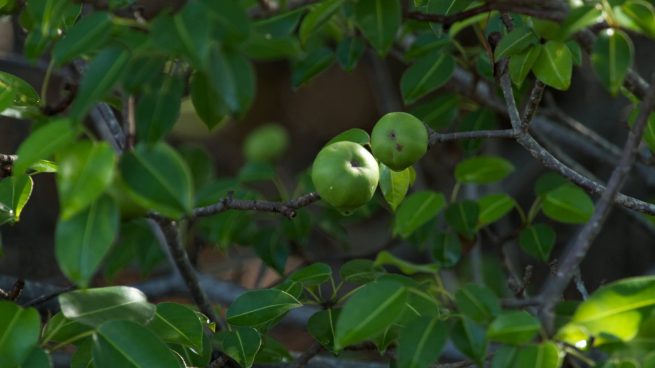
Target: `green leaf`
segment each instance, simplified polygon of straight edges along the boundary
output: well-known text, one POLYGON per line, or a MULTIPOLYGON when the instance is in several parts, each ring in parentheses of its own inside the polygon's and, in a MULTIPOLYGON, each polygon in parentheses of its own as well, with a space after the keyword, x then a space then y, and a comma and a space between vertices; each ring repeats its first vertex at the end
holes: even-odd
POLYGON ((482 227, 497 221, 503 217, 517 205, 514 199, 508 195, 503 193, 498 194, 491 194, 481 197, 478 202, 479 204, 479 209, 478 226, 482 227))
POLYGON ((78 128, 74 126, 71 120, 63 118, 57 119, 47 123, 29 135, 27 139, 21 143, 17 151, 18 159, 15 161, 13 169, 14 173, 25 173, 27 169, 40 160, 49 158, 53 153, 69 144, 74 140, 78 133, 78 128))
POLYGON ((17 118, 21 118, 25 115, 35 115, 39 114, 39 105, 40 99, 39 95, 29 83, 18 77, 8 73, 0 71, 0 115, 9 116, 17 118))
POLYGON ((655 7, 650 3, 644 0, 628 0, 621 7, 621 9, 625 15, 629 17, 639 28, 643 33, 652 38, 655 38, 655 7))
POLYGON ((166 217, 179 218, 186 214, 191 212, 193 199, 193 186, 189 170, 185 163, 175 151, 163 142, 150 147, 139 143, 132 152, 127 153, 121 158, 120 167, 122 179, 140 204, 145 207, 159 212, 166 217))
POLYGON ((366 259, 355 259, 347 262, 342 265, 340 269, 340 275, 342 280, 346 282, 367 282, 371 281, 375 278, 377 273, 376 268, 373 261, 366 259))
POLYGON ((116 82, 120 80, 127 69, 127 65, 130 58, 129 52, 120 48, 113 47, 111 48, 106 48, 95 56, 95 57, 88 65, 86 69, 75 98, 70 108, 70 116, 75 120, 81 120, 88 110, 98 101, 105 97, 112 88, 116 82))
POLYGON ((433 129, 438 129, 446 127, 457 117, 459 110, 460 99, 458 95, 451 93, 447 93, 411 108, 410 112, 433 129))
POLYGON ((385 199, 393 211, 395 212, 397 208, 402 202, 409 188, 410 176, 410 169, 408 168, 401 171, 395 171, 390 169, 382 163, 380 163, 380 180, 379 182, 380 188, 385 199))
POLYGON ((334 54, 328 47, 319 47, 319 48, 315 48, 307 53, 302 59, 294 63, 292 73, 292 84, 295 89, 309 82, 313 78, 326 69, 334 62, 334 54))
POLYGON ((342 39, 337 46, 336 53, 336 59, 341 68, 346 71, 351 71, 355 69, 365 50, 365 44, 360 38, 348 36, 342 39))
POLYGON ((465 317, 457 320, 451 332, 450 336, 454 344, 460 352, 472 359, 481 366, 483 361, 485 360, 487 348, 487 342, 484 328, 467 318, 465 317))
POLYGON ((60 219, 57 225, 55 236, 55 253, 59 267, 70 280, 83 287, 87 287, 104 258, 108 253, 118 231, 119 219, 119 209, 113 199, 107 196, 103 196, 84 210, 67 219, 60 219))
POLYGON ((96 327, 108 321, 117 320, 129 320, 144 324, 148 322, 154 317, 156 308, 153 304, 148 303, 145 295, 137 288, 123 286, 106 287, 72 291, 61 295, 58 298, 63 315, 72 320, 89 326, 96 327))
POLYGON ((439 271, 439 267, 435 264, 417 264, 406 261, 394 256, 389 252, 385 250, 378 253, 373 266, 378 266, 389 265, 397 267, 401 272, 408 275, 412 275, 418 273, 422 273, 435 274, 439 271))
POLYGON ((588 194, 578 187, 571 184, 566 184, 545 194, 543 205, 543 213, 548 217, 556 221, 571 224, 578 224, 587 222, 593 214, 594 210, 594 205, 588 194))
POLYGON ((632 42, 627 34, 619 30, 609 29, 600 33, 594 44, 591 59, 592 65, 596 73, 605 87, 614 95, 618 92, 629 69, 633 62, 634 56, 633 46, 632 42))
POLYGON ((565 40, 579 31, 595 23, 597 23, 602 14, 598 6, 591 5, 585 5, 573 8, 569 13, 559 29, 558 36, 558 40, 565 40))
POLYGON ((227 1, 199 0, 209 12, 210 17, 213 26, 219 29, 218 33, 224 41, 230 41, 235 43, 244 41, 250 33, 251 24, 243 4, 235 1, 227 1))
POLYGON ((57 184, 61 206, 61 217, 65 220, 85 209, 101 195, 113 180, 116 159, 113 149, 106 142, 96 143, 89 141, 83 141, 66 148, 59 159, 59 169, 57 173, 57 184))
POLYGON ((531 340, 536 336, 540 329, 540 321, 526 311, 514 311, 512 312, 506 312, 498 316, 489 326, 487 332, 487 336, 490 340, 500 342, 506 344, 519 344, 527 342, 531 340))
POLYGON ((393 233, 402 237, 406 238, 423 225, 435 217, 443 208, 446 202, 445 197, 440 193, 429 191, 421 191, 412 194, 405 199, 396 212, 393 233))
POLYGON ((407 299, 406 287, 401 283, 394 281, 377 281, 365 285, 352 295, 345 304, 337 321, 335 335, 335 350, 339 351, 345 347, 371 338, 381 333, 399 318, 407 299))
POLYGON ((359 128, 351 128, 337 135, 325 144, 325 146, 338 142, 343 141, 348 141, 357 143, 362 145, 366 145, 370 144, 370 137, 368 133, 364 130, 359 128))
POLYGON ((34 347, 31 351, 27 358, 21 366, 21 368, 52 368, 52 362, 49 355, 47 351, 38 347, 34 347))
POLYGON ((207 127, 211 130, 224 121, 229 112, 226 106, 221 102, 220 97, 207 75, 200 72, 195 72, 191 80, 191 98, 196 113, 207 127))
POLYGON ((429 54, 419 59, 412 65, 406 69, 401 78, 400 87, 405 104, 410 104, 427 94, 435 90, 445 84, 450 78, 454 72, 455 66, 454 58, 448 53, 442 51, 438 51, 429 54))
POLYGON ((460 234, 469 238, 473 237, 476 233, 476 226, 479 214, 479 206, 477 202, 470 200, 466 200, 458 202, 449 205, 445 212, 445 218, 447 223, 460 234))
POLYGON ((310 317, 307 323, 307 330, 311 336, 315 338, 320 344, 330 351, 334 351, 334 337, 335 325, 341 311, 340 309, 328 309, 326 310, 322 310, 317 312, 310 317))
POLYGON ((259 350, 255 358, 255 363, 288 363, 293 359, 286 347, 276 340, 269 336, 263 335, 262 345, 259 350))
POLYGON ((355 6, 355 17, 357 25, 365 37, 377 51, 381 55, 386 54, 390 49, 401 23, 402 10, 399 0, 359 0, 355 6))
POLYGON ((58 170, 58 165, 54 162, 46 160, 40 160, 30 166, 30 170, 37 174, 42 173, 56 173, 58 170))
POLYGON ((547 224, 533 224, 522 230, 519 236, 519 244, 524 251, 530 255, 544 262, 548 261, 551 252, 555 244, 556 234, 554 230, 547 224))
POLYGON ((472 2, 472 0, 428 0, 427 10, 431 13, 446 15, 451 15, 459 12, 466 9, 472 2))
POLYGON ((558 368, 562 366, 562 358, 564 354, 561 353, 556 344, 550 341, 547 341, 538 345, 530 345, 520 348, 513 363, 515 367, 530 367, 553 368, 558 368))
POLYGON ((111 35, 112 25, 111 17, 108 12, 100 11, 90 13, 88 16, 81 18, 81 20, 68 30, 62 39, 58 41, 53 49, 53 60, 58 65, 62 65, 83 54, 103 46, 111 35))
POLYGON ((469 283, 464 287, 459 289, 455 296, 455 301, 459 311, 472 320, 481 323, 486 323, 499 314, 501 310, 500 302, 497 296, 487 287, 480 285, 469 283))
POLYGON ((528 75, 541 53, 542 48, 539 44, 531 47, 521 53, 511 56, 509 62, 509 72, 513 83, 520 86, 528 75))
POLYGON ((329 265, 325 263, 318 262, 302 268, 292 273, 289 277, 289 279, 296 282, 301 283, 306 286, 319 285, 327 281, 331 278, 332 271, 329 265))
POLYGON ((41 345, 51 342, 58 342, 75 343, 89 336, 89 332, 93 328, 67 318, 60 312, 59 312, 49 319, 43 332, 41 345))
POLYGON ((236 326, 257 326, 265 324, 282 316, 292 309, 303 306, 296 298, 284 291, 276 289, 262 289, 260 290, 250 290, 240 295, 228 308, 226 316, 229 323, 236 326))
POLYGON ((243 115, 248 110, 254 99, 255 91, 255 75, 251 62, 243 55, 239 52, 224 50, 216 46, 210 50, 209 62, 210 68, 205 73, 209 78, 214 89, 220 97, 222 102, 231 113, 238 115, 243 115))
POLYGON ((184 345, 190 347, 199 352, 203 351, 203 326, 194 310, 186 306, 180 304, 164 302, 157 305, 155 317, 151 320, 147 327, 163 340, 168 343, 175 343, 184 345))
POLYGON ((107 368, 124 367, 145 368, 149 367, 174 368, 179 368, 178 361, 169 348, 149 330, 145 327, 131 321, 109 321, 99 326, 93 341, 93 363, 98 368, 107 368))
POLYGON ((272 37, 269 33, 263 34, 254 32, 243 46, 244 53, 251 59, 261 61, 266 61, 284 59, 297 59, 302 53, 301 47, 297 37, 287 36, 272 37))
POLYGON ((461 183, 487 184, 497 182, 501 180, 514 171, 514 166, 508 161, 502 158, 493 156, 477 156, 462 161, 456 166, 455 173, 455 178, 461 183))
POLYGON ((398 339, 398 347, 397 351, 399 368, 427 368, 429 365, 437 360, 448 337, 446 324, 437 317, 422 317, 413 320, 402 329, 398 339))
POLYGON ((0 180, 0 204, 5 206, 12 212, 8 214, 11 222, 18 222, 21 214, 29 199, 32 193, 33 185, 33 181, 31 177, 26 175, 14 175, 0 180))
POLYGON ((535 44, 538 40, 530 28, 524 27, 517 27, 501 39, 494 51, 494 57, 497 61, 506 56, 511 56, 519 53, 526 49, 529 45, 535 44))
POLYGON ((210 34, 209 10, 198 1, 188 1, 179 13, 174 15, 173 20, 173 26, 183 53, 198 70, 204 68, 207 62, 207 57, 211 43, 210 34))
POLYGON ((535 194, 539 197, 543 197, 551 191, 555 190, 562 186, 566 185, 570 185, 567 179, 560 175, 553 172, 547 172, 539 177, 535 183, 534 190, 535 194))
POLYGON ((331 19, 333 15, 337 12, 344 2, 344 0, 327 0, 319 3, 311 7, 309 12, 303 19, 299 29, 299 38, 302 43, 305 44, 311 35, 316 32, 327 22, 331 19))
POLYGON ((184 91, 184 84, 180 78, 172 75, 168 75, 160 79, 156 84, 145 90, 138 102, 135 113, 136 123, 136 136, 139 141, 153 144, 162 139, 171 131, 180 114, 181 99, 184 91))
POLYGON ((5 367, 10 367, 19 366, 28 359, 33 348, 37 347, 40 331, 40 318, 36 309, 32 308, 23 308, 9 301, 0 301, 0 366, 5 367))
POLYGON ((262 341, 260 334, 254 329, 241 327, 231 331, 223 332, 222 348, 224 352, 236 361, 241 367, 246 368, 252 367, 256 355, 260 348, 262 341))
POLYGON ((435 262, 442 267, 451 267, 458 263, 461 256, 461 245, 458 235, 449 232, 447 233, 438 232, 435 236, 434 240, 431 244, 431 255, 435 262))
POLYGON ((532 68, 535 76, 545 84, 559 90, 567 90, 570 86, 573 62, 571 52, 565 43, 557 41, 548 41, 542 48, 532 68))

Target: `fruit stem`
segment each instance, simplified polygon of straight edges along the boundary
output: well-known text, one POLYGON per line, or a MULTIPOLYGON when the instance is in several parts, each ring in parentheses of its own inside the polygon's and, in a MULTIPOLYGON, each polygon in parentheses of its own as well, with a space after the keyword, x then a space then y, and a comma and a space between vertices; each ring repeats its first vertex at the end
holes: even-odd
POLYGON ((454 203, 457 199, 458 194, 461 188, 461 184, 458 180, 455 184, 451 193, 450 200, 451 203, 454 203))

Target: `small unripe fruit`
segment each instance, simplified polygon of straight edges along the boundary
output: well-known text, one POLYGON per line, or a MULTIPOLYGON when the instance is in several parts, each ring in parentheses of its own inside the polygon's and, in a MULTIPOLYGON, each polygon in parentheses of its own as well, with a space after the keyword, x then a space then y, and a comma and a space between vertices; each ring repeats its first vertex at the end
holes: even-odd
POLYGON ((349 211, 357 208, 367 203, 374 195, 379 179, 379 169, 375 158, 362 145, 347 141, 340 141, 324 147, 315 158, 312 168, 312 180, 317 191, 324 201, 342 211, 349 211))
POLYGON ((385 115, 377 122, 373 129, 371 136, 371 145, 374 156, 385 165, 395 171, 401 171, 412 165, 422 157, 426 153, 428 145, 428 133, 426 128, 422 121, 410 114, 402 112, 393 112, 385 115))
POLYGON ((287 147, 289 138, 285 129, 280 125, 271 123, 262 126, 250 133, 246 139, 244 145, 244 153, 247 160, 254 162, 272 162, 276 160, 283 154, 287 147))

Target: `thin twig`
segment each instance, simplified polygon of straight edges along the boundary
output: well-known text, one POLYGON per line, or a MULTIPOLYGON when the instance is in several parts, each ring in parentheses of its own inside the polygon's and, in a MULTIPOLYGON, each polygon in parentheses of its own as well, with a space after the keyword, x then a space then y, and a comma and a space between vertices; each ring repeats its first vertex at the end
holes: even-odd
POLYGON ((30 307, 38 305, 46 302, 64 293, 75 290, 77 288, 75 285, 71 285, 66 287, 48 294, 43 295, 32 300, 24 304, 25 307, 30 307))
POLYGON ((294 218, 297 209, 307 206, 319 200, 320 196, 316 192, 311 192, 300 197, 284 202, 278 202, 263 200, 253 200, 235 199, 230 195, 215 204, 208 206, 194 209, 192 216, 197 217, 209 216, 223 212, 232 209, 237 210, 279 213, 284 215, 289 218, 294 218))
POLYGON ((305 351, 293 362, 289 364, 289 368, 301 368, 305 366, 312 358, 318 354, 323 350, 323 346, 317 342, 315 342, 305 351))
POLYGON ((449 26, 456 22, 481 14, 496 10, 501 11, 507 11, 519 14, 534 16, 541 19, 560 20, 566 16, 566 13, 557 9, 540 9, 533 6, 525 6, 518 4, 514 4, 506 2, 488 2, 479 6, 450 15, 432 14, 417 12, 416 11, 405 14, 405 18, 434 23, 438 23, 449 26))
POLYGON ((489 130, 467 131, 463 132, 441 133, 434 131, 430 132, 429 141, 430 147, 437 143, 460 140, 486 138, 507 138, 511 139, 516 138, 517 134, 513 129, 501 129, 497 130, 489 130))
POLYGON ((557 271, 545 282, 541 297, 544 303, 542 315, 547 327, 552 327, 553 318, 552 309, 557 300, 569 283, 576 270, 588 252, 592 243, 600 231, 612 208, 613 203, 625 181, 634 162, 638 146, 641 141, 649 115, 655 103, 655 73, 651 81, 651 87, 642 102, 639 115, 633 127, 629 132, 619 163, 610 176, 607 188, 603 192, 601 198, 597 201, 594 212, 591 218, 583 227, 574 239, 567 247, 563 254, 562 261, 557 271))
POLYGON ((525 107, 524 112, 522 118, 522 129, 525 130, 529 129, 530 123, 533 119, 537 111, 542 98, 545 86, 544 83, 539 80, 536 80, 529 97, 527 105, 525 107))

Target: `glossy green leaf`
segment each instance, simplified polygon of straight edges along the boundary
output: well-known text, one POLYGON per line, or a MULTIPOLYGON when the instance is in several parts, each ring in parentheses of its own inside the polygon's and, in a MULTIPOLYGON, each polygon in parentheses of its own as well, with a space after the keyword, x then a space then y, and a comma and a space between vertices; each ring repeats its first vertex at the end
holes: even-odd
POLYGON ((335 337, 335 350, 339 351, 346 346, 358 343, 371 338, 383 332, 398 319, 407 299, 407 291, 404 285, 396 281, 375 281, 364 286, 355 292, 344 305, 336 324, 335 337))
POLYGON ((456 94, 448 93, 439 96, 424 103, 413 106, 410 112, 433 129, 438 129, 446 127, 458 116, 460 99, 456 94))
POLYGON ((46 350, 39 347, 34 347, 31 351, 27 358, 20 367, 23 368, 52 368, 52 362, 50 356, 46 350))
POLYGON ((293 358, 289 352, 286 347, 276 340, 269 336, 263 334, 262 339, 262 344, 255 358, 255 363, 287 363, 293 360, 293 358))
POLYGON ((62 312, 65 317, 80 323, 94 327, 98 326, 105 322, 115 320, 129 320, 143 324, 147 323, 154 317, 156 310, 155 305, 148 303, 145 294, 136 288, 124 286, 114 286, 73 291, 62 294, 58 297, 62 312))
POLYGON ((513 364, 514 367, 530 367, 553 368, 558 368, 562 366, 562 359, 563 355, 556 344, 550 341, 547 341, 538 345, 530 345, 519 348, 518 353, 515 358, 513 364))
POLYGON ((365 37, 377 51, 381 55, 387 54, 394 40, 401 23, 402 10, 399 0, 359 0, 355 6, 355 17, 357 25, 365 37))
POLYGON ((292 309, 303 306, 296 298, 286 292, 276 289, 262 289, 260 290, 250 290, 240 295, 230 306, 227 311, 227 321, 231 324, 237 326, 257 326, 265 324, 282 316, 292 309))
POLYGON ((494 57, 497 61, 504 57, 511 56, 519 53, 526 49, 529 46, 537 42, 537 38, 531 30, 530 28, 524 27, 518 27, 513 30, 503 37, 494 50, 494 57))
POLYGON ((203 346, 203 327, 194 310, 186 306, 180 304, 164 302, 157 305, 155 317, 151 320, 147 327, 163 340, 168 343, 175 343, 184 345, 190 347, 201 353, 203 346))
POLYGON ((325 309, 317 312, 310 317, 307 323, 307 331, 324 347, 329 350, 334 351, 334 334, 336 322, 341 311, 340 309, 325 309))
POLYGON ((213 129, 221 123, 229 113, 227 107, 220 101, 220 97, 218 93, 215 89, 208 76, 197 71, 193 76, 191 82, 191 98, 195 111, 198 116, 209 129, 213 129))
POLYGON ((104 258, 108 253, 118 231, 119 219, 119 210, 114 200, 107 196, 103 196, 84 210, 67 219, 60 219, 56 227, 55 240, 55 253, 59 267, 70 280, 83 287, 87 287, 104 258))
POLYGON ((318 262, 302 268, 292 273, 289 277, 289 279, 296 282, 301 283, 306 286, 315 285, 319 285, 327 281, 331 278, 332 271, 329 265, 321 262, 318 262))
POLYGON ((105 97, 112 88, 116 82, 120 80, 127 69, 130 56, 129 52, 120 48, 106 48, 95 56, 95 57, 88 65, 86 69, 75 98, 70 108, 70 115, 76 120, 81 120, 88 110, 98 101, 105 97))
POLYGON ((512 312, 506 312, 498 316, 489 326, 487 332, 487 336, 490 340, 508 344, 519 344, 527 342, 533 339, 539 331, 541 326, 539 320, 525 311, 514 311, 512 312))
POLYGON ((183 53, 191 62, 195 67, 200 69, 206 66, 210 43, 210 30, 209 13, 206 7, 202 5, 199 1, 188 1, 185 5, 173 18, 173 26, 178 39, 182 48, 183 53))
POLYGON ((58 170, 58 165, 54 162, 46 160, 40 160, 30 166, 30 170, 37 174, 42 173, 56 173, 58 170))
POLYGON ((221 101, 233 114, 242 115, 248 110, 254 99, 255 91, 255 75, 251 62, 239 52, 223 50, 218 47, 214 47, 210 50, 209 63, 210 67, 206 74, 209 78, 214 89, 220 97, 221 101))
POLYGON ((561 25, 558 36, 559 40, 565 40, 581 30, 593 24, 598 22, 602 14, 600 8, 594 4, 590 4, 572 8, 571 10, 561 25))
POLYGON ((395 212, 398 206, 402 203, 409 188, 410 180, 410 169, 408 168, 401 171, 395 171, 390 169, 384 164, 380 163, 380 179, 379 183, 383 196, 393 211, 395 212))
POLYGON ((342 265, 340 269, 340 275, 343 281, 348 282, 367 282, 371 281, 375 278, 376 274, 376 268, 373 261, 366 259, 355 259, 347 262, 342 265))
POLYGON ((351 71, 355 69, 364 53, 366 45, 364 43, 360 38, 348 36, 341 40, 337 46, 336 53, 336 59, 341 68, 346 71, 351 71))
POLYGON ((193 186, 189 170, 185 163, 174 150, 164 143, 159 143, 151 147, 139 144, 132 152, 128 152, 121 158, 120 169, 122 178, 139 203, 146 208, 150 208, 166 216, 173 218, 178 218, 191 211, 193 199, 193 186))
POLYGON ((245 40, 250 33, 251 23, 243 4, 239 2, 227 1, 199 0, 210 12, 210 16, 213 26, 219 29, 218 33, 223 41, 229 41, 235 43, 245 40))
POLYGON ((50 342, 57 342, 76 343, 90 335, 92 328, 88 326, 67 318, 60 312, 59 312, 50 318, 43 332, 41 342, 44 344, 50 342))
POLYGON ((472 0, 428 0, 428 5, 427 10, 431 13, 446 15, 451 15, 466 9, 472 2, 472 0))
POLYGON ((433 260, 442 267, 453 267, 460 259, 462 250, 461 249, 461 244, 459 238, 456 234, 450 232, 446 233, 439 232, 435 236, 430 249, 433 260))
POLYGON ((639 28, 643 33, 652 38, 655 38, 655 7, 647 1, 643 0, 628 0, 621 7, 621 9, 625 15, 629 17, 639 28))
POLYGON ((342 132, 331 139, 324 145, 326 146, 331 144, 342 141, 348 141, 357 143, 362 145, 366 145, 370 144, 370 137, 368 133, 364 130, 359 128, 353 128, 342 132))
POLYGON ((5 367, 12 367, 19 366, 28 359, 33 348, 37 347, 40 331, 40 318, 36 309, 32 308, 23 308, 9 301, 0 301, 0 366, 5 367))
POLYGON ((460 234, 469 238, 473 237, 476 232, 476 226, 479 214, 479 206, 477 202, 470 200, 459 201, 448 206, 445 212, 445 218, 447 223, 460 234))
POLYGON ((40 160, 49 158, 53 153, 69 144, 74 140, 78 133, 78 128, 68 119, 57 119, 47 123, 30 134, 26 140, 22 142, 17 151, 18 159, 15 161, 13 169, 15 173, 24 173, 34 164, 40 160))
POLYGON ((485 360, 487 348, 487 341, 485 333, 485 329, 466 317, 456 320, 450 335, 450 336, 454 344, 460 352, 467 356, 480 365, 485 360))
POLYGON ((491 194, 480 197, 478 201, 479 207, 478 226, 485 226, 499 220, 507 214, 517 205, 513 198, 506 194, 502 193, 500 194, 491 194))
POLYGON ((223 332, 224 335, 222 341, 222 350, 237 362, 241 367, 246 368, 252 367, 256 355, 262 343, 261 335, 253 328, 240 327, 230 331, 223 332))
POLYGON ((446 324, 437 317, 422 317, 414 320, 406 325, 402 330, 398 339, 398 347, 397 351, 399 368, 425 368, 437 360, 448 337, 446 324))
POLYGON ((429 191, 421 191, 412 194, 405 199, 396 212, 393 233, 402 237, 407 237, 423 225, 435 217, 443 208, 446 202, 445 197, 440 193, 429 191))
POLYGON ((179 368, 179 362, 169 348, 148 329, 132 321, 123 320, 121 321, 109 321, 99 326, 93 341, 93 357, 94 365, 98 368, 130 367, 139 368, 155 367, 166 368, 179 368))
POLYGON ((528 75, 541 53, 542 48, 539 44, 528 48, 524 51, 510 57, 508 69, 513 83, 520 86, 528 75))
POLYGON ((534 190, 536 195, 543 198, 547 194, 551 191, 555 190, 562 186, 566 185, 570 185, 567 179, 560 175, 553 172, 547 172, 539 177, 535 183, 534 190))
POLYGON ((609 29, 600 33, 594 44, 591 58, 591 62, 595 72, 603 84, 612 94, 616 94, 619 90, 628 71, 633 62, 634 56, 633 45, 628 35, 622 31, 618 30, 609 29))
POLYGON ((39 113, 39 105, 40 99, 39 95, 31 85, 22 79, 6 72, 0 71, 0 115, 9 116, 17 118, 25 117, 30 114, 34 115, 39 113))
POLYGON ((497 182, 501 180, 514 171, 514 166, 508 161, 502 158, 493 156, 477 156, 462 161, 456 166, 455 173, 455 178, 461 183, 487 184, 497 182))
POLYGON ((403 273, 408 275, 412 275, 418 273, 422 273, 435 274, 439 271, 439 267, 435 264, 417 264, 403 260, 395 256, 389 252, 385 250, 378 253, 374 262, 374 266, 379 266, 388 265, 396 267, 403 273))
POLYGON ((67 219, 85 209, 99 197, 111 183, 113 179, 116 159, 112 147, 106 143, 96 143, 89 141, 82 141, 66 148, 59 159, 59 169, 57 173, 57 185, 61 206, 61 219, 67 219))
POLYGON ((497 296, 487 287, 480 285, 469 283, 457 291, 455 295, 455 301, 459 311, 472 320, 481 323, 488 322, 500 313, 501 309, 500 302, 497 296))
POLYGON ((556 234, 552 227, 546 224, 533 224, 522 230, 519 235, 519 244, 524 251, 534 257, 544 262, 548 261, 550 257, 550 254, 555 244, 556 234))
POLYGON ((559 222, 574 224, 585 223, 590 219, 594 211, 594 205, 588 194, 578 187, 571 184, 560 186, 560 187, 549 192, 544 196, 543 207, 543 213, 548 217, 559 222))
POLYGON ((323 47, 311 49, 301 60, 294 63, 292 73, 292 84, 295 89, 309 82, 313 78, 331 66, 334 60, 334 54, 329 48, 323 47))
POLYGON ((440 51, 429 54, 419 59, 404 72, 401 78, 400 86, 404 102, 410 104, 427 94, 435 90, 445 84, 450 78, 454 72, 455 66, 454 58, 448 53, 440 51))
POLYGON ((164 77, 156 84, 145 90, 138 102, 135 113, 136 123, 136 137, 139 142, 155 143, 165 137, 172 129, 179 116, 182 96, 184 91, 184 84, 180 78, 170 75, 164 77))
POLYGON ((308 13, 303 19, 299 29, 299 39, 304 45, 311 36, 321 28, 325 23, 329 21, 334 14, 338 11, 344 2, 344 0, 329 0, 320 2, 312 7, 308 13))
POLYGON ((573 63, 571 52, 565 43, 557 41, 548 41, 541 49, 539 55, 533 65, 532 70, 537 78, 547 85, 559 90, 567 90, 570 86, 573 63))
POLYGON ((250 58, 254 60, 266 61, 284 59, 296 59, 303 53, 297 37, 287 36, 272 37, 269 33, 264 34, 260 33, 253 33, 243 46, 244 53, 250 58))
POLYGON ((18 222, 21 214, 29 199, 32 193, 33 187, 33 181, 31 177, 26 175, 15 176, 11 176, 0 180, 0 205, 4 205, 6 209, 12 211, 6 215, 8 215, 11 222, 18 222))
POLYGON ((58 41, 53 49, 53 61, 59 65, 66 63, 83 54, 103 46, 111 35, 112 23, 110 13, 102 11, 91 12, 88 16, 83 17, 81 20, 68 30, 62 39, 58 41))

